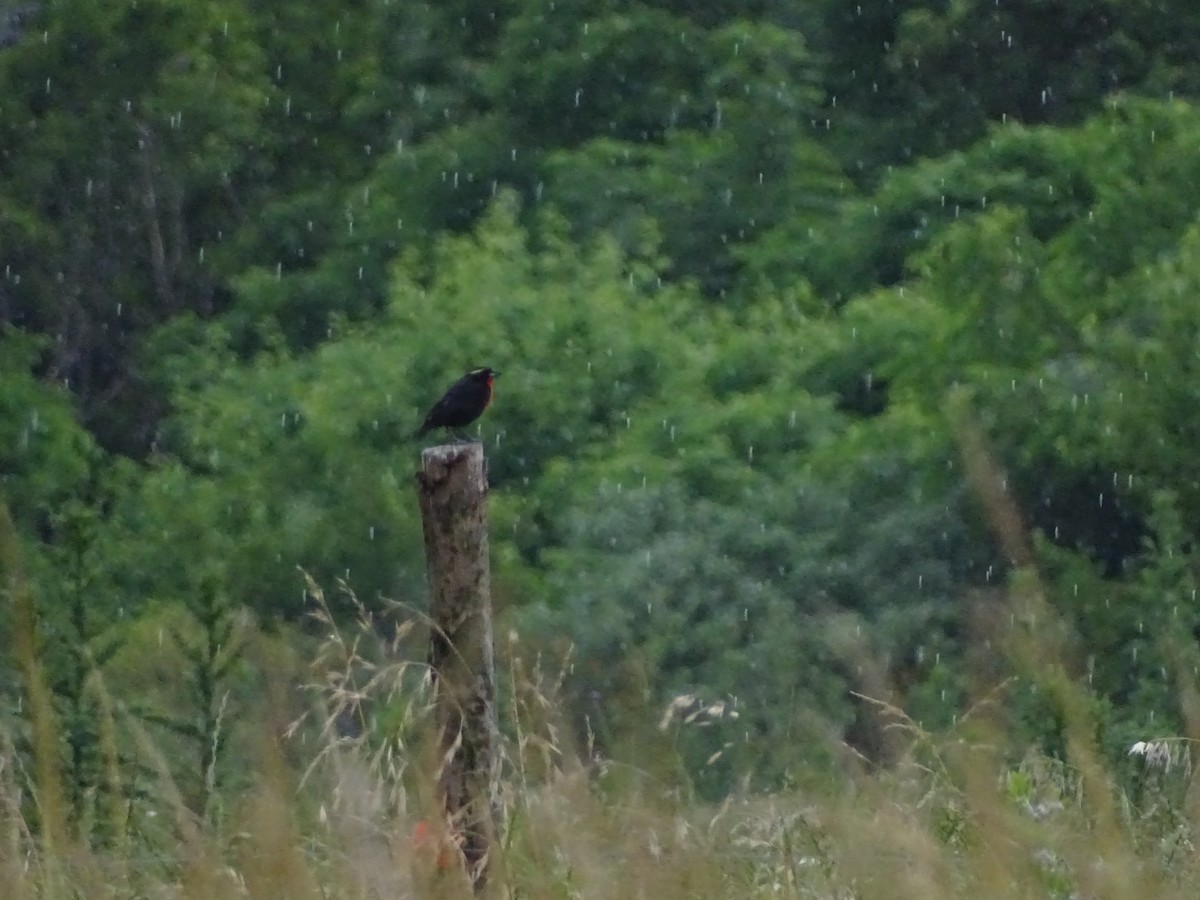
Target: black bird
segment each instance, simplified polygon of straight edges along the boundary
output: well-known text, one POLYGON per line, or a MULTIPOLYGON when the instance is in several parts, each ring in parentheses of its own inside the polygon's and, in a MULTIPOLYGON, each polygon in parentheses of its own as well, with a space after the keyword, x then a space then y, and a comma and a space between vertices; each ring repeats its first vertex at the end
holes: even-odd
POLYGON ((429 411, 420 427, 414 434, 415 439, 436 428, 445 428, 457 431, 472 423, 484 412, 492 400, 494 380, 500 373, 488 367, 472 369, 453 384, 429 411))

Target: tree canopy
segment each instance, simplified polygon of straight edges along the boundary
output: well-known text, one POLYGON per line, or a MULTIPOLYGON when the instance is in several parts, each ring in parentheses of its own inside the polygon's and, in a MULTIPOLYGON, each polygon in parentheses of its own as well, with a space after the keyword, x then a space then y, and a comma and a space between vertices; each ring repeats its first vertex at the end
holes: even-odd
MULTIPOLYGON (((501 3, 45 0, 0 4, 0 491, 18 527, 47 622, 86 591, 88 609, 119 632, 154 610, 222 601, 284 626, 304 621, 305 581, 349 583, 361 598, 421 603, 420 529, 409 485, 417 447, 408 440, 423 411, 461 371, 485 363, 505 373, 479 432, 489 457, 497 599, 505 629, 574 660, 571 697, 608 747, 633 739, 677 696, 724 700, 740 716, 681 736, 699 784, 726 785, 748 772, 777 784, 842 740, 886 762, 888 738, 852 691, 885 696, 932 726, 953 720, 980 689, 976 657, 989 597, 1032 565, 1054 610, 1069 624, 1110 737, 1177 716, 1168 691, 1200 628, 1194 550, 1200 513, 1197 335, 1200 331, 1198 12, 1189 2, 720 3, 510 0, 501 3), (1014 560, 970 471, 967 431, 987 446, 1034 553, 1014 560)), ((1055 726, 1030 714, 1029 739, 1047 739, 1055 726)))

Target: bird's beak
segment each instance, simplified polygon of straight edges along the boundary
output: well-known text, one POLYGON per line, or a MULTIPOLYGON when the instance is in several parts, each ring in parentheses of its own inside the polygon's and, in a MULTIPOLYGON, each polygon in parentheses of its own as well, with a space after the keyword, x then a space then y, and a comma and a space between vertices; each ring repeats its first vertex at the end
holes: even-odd
POLYGON ((494 370, 493 369, 491 373, 492 377, 498 377, 501 373, 498 371, 494 370))

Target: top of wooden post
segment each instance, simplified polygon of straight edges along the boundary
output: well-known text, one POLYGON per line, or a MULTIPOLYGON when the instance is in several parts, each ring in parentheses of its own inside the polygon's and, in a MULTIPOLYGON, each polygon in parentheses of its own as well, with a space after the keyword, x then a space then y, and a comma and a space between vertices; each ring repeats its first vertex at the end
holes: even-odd
POLYGON ((428 471, 430 467, 451 465, 465 458, 476 457, 483 458, 483 445, 479 442, 457 442, 446 444, 436 445, 424 448, 421 455, 422 468, 428 471))

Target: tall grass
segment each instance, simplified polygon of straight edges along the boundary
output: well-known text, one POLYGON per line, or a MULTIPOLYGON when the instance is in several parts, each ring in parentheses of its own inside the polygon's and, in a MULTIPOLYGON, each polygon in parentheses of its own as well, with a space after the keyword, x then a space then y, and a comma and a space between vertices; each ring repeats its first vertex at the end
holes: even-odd
MULTIPOLYGON (((1051 759, 1031 751, 1015 763, 1003 732, 1003 690, 979 704, 950 734, 929 734, 896 707, 876 701, 879 714, 907 749, 900 763, 882 772, 848 762, 843 775, 817 792, 734 796, 717 805, 687 805, 675 786, 644 778, 611 778, 618 769, 662 770, 650 760, 601 760, 568 740, 557 700, 561 670, 522 662, 510 643, 506 695, 505 829, 490 890, 496 896, 616 898, 799 897, 825 898, 1092 897, 1200 897, 1200 876, 1192 842, 1198 815, 1187 741, 1153 741, 1128 758, 1144 790, 1137 799, 1117 789, 1118 778, 1086 744, 1072 744, 1067 759, 1051 759)), ((470 897, 462 868, 440 847, 432 785, 437 764, 427 753, 428 689, 419 664, 386 661, 379 623, 366 616, 347 634, 317 607, 329 633, 314 662, 310 702, 302 721, 268 712, 251 725, 256 747, 245 763, 254 772, 224 799, 225 817, 201 816, 189 808, 154 740, 111 701, 108 734, 136 745, 110 759, 139 756, 155 774, 151 798, 111 826, 124 839, 99 845, 65 821, 49 832, 45 805, 61 793, 46 789, 47 767, 21 768, 9 734, 0 743, 0 897, 335 898, 470 897)))
MULTIPOLYGON (((491 895, 528 898, 1009 898, 1193 898, 1200 895, 1200 865, 1194 844, 1200 812, 1192 762, 1193 735, 1147 736, 1124 761, 1104 762, 1096 749, 1087 701, 1064 665, 1062 645, 1031 568, 1026 564, 1004 602, 1033 625, 1013 630, 1002 650, 1014 674, 1045 691, 1064 722, 1065 752, 1054 758, 1010 743, 1006 724, 1009 681, 994 685, 948 733, 929 733, 896 706, 866 697, 902 751, 899 762, 881 771, 846 753, 843 770, 820 786, 766 796, 734 793, 718 804, 698 804, 654 774, 675 768, 649 758, 601 759, 561 711, 566 660, 548 661, 512 636, 498 647, 504 681, 504 830, 488 888, 491 895)), ((339 625, 318 586, 310 583, 315 620, 324 633, 300 686, 269 675, 275 660, 249 637, 245 654, 267 673, 259 703, 222 727, 239 731, 223 747, 239 777, 214 782, 219 801, 195 810, 178 784, 172 752, 115 698, 98 672, 89 681, 104 711, 101 732, 113 796, 122 785, 126 801, 98 807, 112 821, 94 831, 67 817, 53 705, 40 685, 31 600, 21 580, 10 529, 0 539, 18 658, 25 684, 27 734, 0 732, 0 898, 452 898, 472 895, 433 796, 438 763, 430 739, 430 684, 418 652, 419 617, 399 608, 373 614, 348 593, 358 621, 339 625), (137 775, 120 770, 129 758, 140 761, 137 775)), ((668 703, 650 727, 701 727, 692 697, 668 703)), ((982 454, 971 461, 976 480, 995 478, 982 454)), ((1003 495, 993 494, 994 521, 1013 515, 1003 495)), ((1186 713, 1196 709, 1194 692, 1180 699, 1186 713)))

